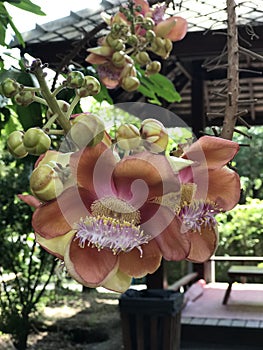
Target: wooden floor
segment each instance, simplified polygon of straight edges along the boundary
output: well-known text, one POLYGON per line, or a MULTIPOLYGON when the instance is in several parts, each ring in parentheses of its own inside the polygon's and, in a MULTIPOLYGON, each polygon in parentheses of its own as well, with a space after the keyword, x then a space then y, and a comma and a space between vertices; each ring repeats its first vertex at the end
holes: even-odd
POLYGON ((228 285, 227 283, 213 283, 205 286, 202 295, 192 302, 188 302, 182 311, 181 326, 182 324, 182 341, 184 345, 183 349, 236 349, 236 345, 240 349, 246 349, 246 350, 262 348, 263 338, 263 284, 245 284, 237 283, 233 284, 233 288, 227 305, 222 304, 225 292, 228 285))

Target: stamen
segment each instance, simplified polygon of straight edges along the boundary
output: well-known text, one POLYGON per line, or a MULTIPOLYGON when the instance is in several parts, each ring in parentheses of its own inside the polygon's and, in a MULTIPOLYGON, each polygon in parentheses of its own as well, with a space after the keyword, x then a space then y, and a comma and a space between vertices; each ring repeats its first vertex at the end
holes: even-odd
POLYGON ((132 223, 105 216, 99 216, 95 217, 91 216, 83 219, 77 224, 75 228, 77 232, 74 240, 79 240, 79 247, 84 248, 86 244, 87 246, 96 247, 99 251, 104 248, 108 248, 112 250, 113 254, 118 254, 121 252, 128 252, 135 248, 137 248, 140 252, 140 256, 141 258, 143 253, 141 245, 149 243, 150 236, 145 234, 140 228, 140 226, 136 226, 132 223))
POLYGON ((122 200, 115 197, 109 197, 105 197, 94 201, 91 206, 92 216, 101 216, 114 218, 126 221, 135 225, 139 225, 141 217, 140 216, 140 212, 133 207, 133 206, 126 202, 122 200))
POLYGON ((181 219, 183 225, 187 231, 199 231, 201 234, 201 226, 208 226, 213 227, 217 226, 217 222, 214 216, 221 211, 214 202, 195 201, 190 204, 182 206, 177 216, 181 219))

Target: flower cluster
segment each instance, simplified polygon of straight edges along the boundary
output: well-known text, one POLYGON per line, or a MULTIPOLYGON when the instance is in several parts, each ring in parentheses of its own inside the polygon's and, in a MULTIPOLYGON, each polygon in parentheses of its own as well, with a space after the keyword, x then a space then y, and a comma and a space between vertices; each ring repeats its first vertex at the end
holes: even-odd
POLYGON ((151 8, 146 0, 130 0, 126 6, 121 6, 119 12, 113 16, 103 14, 103 18, 110 28, 109 34, 99 40, 99 46, 88 50, 90 52, 86 59, 87 62, 96 65, 100 80, 107 88, 111 89, 120 86, 127 91, 134 91, 139 87, 140 83, 137 74, 136 66, 145 67, 145 75, 147 76, 157 73, 161 70, 161 63, 157 60, 152 60, 150 52, 164 59, 168 58, 173 46, 171 42, 181 40, 185 36, 187 29, 187 23, 183 18, 176 16, 165 18, 166 5, 162 5, 158 4, 151 8))
MULTIPOLYGON (((98 142, 81 145, 77 151, 65 153, 59 151, 49 150, 40 157, 31 176, 30 182, 33 195, 20 195, 21 199, 36 208, 33 215, 32 223, 38 243, 49 252, 63 261, 68 272, 75 280, 89 287, 103 286, 112 290, 122 292, 129 287, 132 277, 141 277, 157 270, 163 258, 169 260, 180 260, 185 259, 195 262, 204 262, 215 252, 218 240, 218 232, 215 216, 219 211, 232 209, 239 200, 240 184, 238 175, 226 165, 234 156, 238 150, 238 144, 215 137, 204 136, 185 149, 180 157, 171 156, 144 148, 145 141, 142 137, 140 146, 131 138, 127 137, 125 145, 126 153, 117 154, 117 137, 112 141, 104 130, 104 137, 98 142)), ((166 134, 163 126, 159 130, 159 142, 166 134)), ((124 130, 132 130, 131 125, 126 125, 124 130)), ((122 133, 121 146, 125 140, 122 133)), ((95 128, 94 139, 98 135, 95 128)), ((162 124, 156 120, 157 126, 162 124)))

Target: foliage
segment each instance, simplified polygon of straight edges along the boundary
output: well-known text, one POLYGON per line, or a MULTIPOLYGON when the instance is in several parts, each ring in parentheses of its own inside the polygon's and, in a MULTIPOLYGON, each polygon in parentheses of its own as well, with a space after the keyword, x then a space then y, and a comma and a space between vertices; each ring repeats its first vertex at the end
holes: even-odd
MULTIPOLYGON (((217 219, 219 223, 219 229, 220 235, 219 246, 216 255, 231 256, 263 256, 263 219, 262 215, 263 205, 263 201, 258 199, 248 199, 247 204, 238 205, 230 212, 217 215, 217 219)), ((217 280, 226 280, 226 271, 229 264, 223 263, 219 263, 217 273, 216 271, 217 280)))
POLYGON ((0 276, 2 281, 0 299, 0 330, 4 332, 13 334, 14 343, 18 349, 25 349, 26 340, 30 325, 29 317, 35 308, 42 296, 46 286, 53 274, 55 263, 52 257, 36 245, 33 233, 31 232, 30 219, 32 212, 31 208, 18 200, 16 194, 27 190, 29 173, 32 167, 32 159, 28 158, 25 162, 15 161, 2 150, 4 154, 0 161, 0 169, 1 177, 0 184, 1 188, 0 199, 1 204, 0 219, 0 235, 1 239, 0 254, 0 276))
POLYGON ((22 37, 11 17, 7 9, 6 8, 4 3, 8 3, 21 9, 39 15, 45 15, 45 14, 38 5, 36 5, 29 0, 7 0, 5 1, 0 1, 0 45, 5 46, 9 46, 6 42, 6 32, 8 28, 8 26, 10 26, 15 34, 19 43, 24 46, 24 42, 22 37))

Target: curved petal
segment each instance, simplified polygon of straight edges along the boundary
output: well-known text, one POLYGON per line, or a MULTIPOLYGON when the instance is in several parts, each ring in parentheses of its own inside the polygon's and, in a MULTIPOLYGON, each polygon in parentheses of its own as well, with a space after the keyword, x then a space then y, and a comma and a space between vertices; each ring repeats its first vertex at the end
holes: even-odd
POLYGON ((187 22, 184 18, 176 16, 175 16, 168 18, 163 21, 159 22, 156 26, 154 30, 157 36, 161 36, 161 37, 169 39, 174 42, 177 41, 182 40, 185 36, 187 32, 187 28, 188 26, 187 22))
POLYGON ((191 248, 187 258, 189 261, 201 263, 206 261, 214 254, 217 247, 218 241, 218 232, 217 227, 208 228, 208 226, 201 229, 201 233, 197 232, 187 232, 186 234, 189 239, 191 243, 191 248))
POLYGON ((39 207, 41 204, 41 203, 38 199, 31 195, 18 194, 17 197, 21 200, 23 201, 30 206, 34 207, 35 208, 39 207))
POLYGON ((68 245, 71 241, 74 235, 75 235, 75 231, 71 231, 66 234, 62 236, 57 237, 50 239, 46 239, 40 236, 39 234, 35 233, 36 239, 37 242, 47 251, 51 254, 59 258, 59 259, 63 259, 66 250, 68 245))
POLYGON ((32 221, 32 225, 35 231, 45 238, 48 239, 63 235, 71 230, 76 222, 79 222, 81 217, 85 217, 89 215, 88 209, 94 200, 92 196, 89 192, 81 188, 71 187, 63 192, 62 195, 55 200, 47 203, 37 208, 33 214, 32 221))
POLYGON ((173 171, 168 161, 165 156, 154 154, 150 152, 145 152, 132 156, 125 157, 119 162, 118 162, 114 170, 113 175, 114 182, 117 191, 118 197, 131 201, 137 207, 136 203, 143 204, 147 199, 157 197, 169 192, 175 191, 181 187, 177 176, 173 171))
POLYGON ((181 232, 181 225, 178 219, 175 217, 174 219, 159 236, 155 237, 155 239, 160 249, 163 256, 166 260, 172 260, 177 261, 185 259, 188 255, 190 250, 190 244, 189 240, 185 234, 181 232))
POLYGON ((215 169, 221 167, 225 165, 235 156, 239 149, 239 145, 235 142, 218 137, 210 136, 203 136, 191 145, 183 155, 183 158, 187 158, 200 163, 206 163, 209 169, 215 169))
POLYGON ((107 62, 108 60, 108 58, 104 56, 93 53, 91 53, 86 57, 85 61, 91 64, 103 64, 107 62))
POLYGON ((209 183, 207 197, 210 200, 215 202, 218 206, 224 210, 231 210, 238 202, 240 198, 240 182, 239 175, 234 171, 225 166, 224 168, 209 171, 209 183))
POLYGON ((131 251, 127 253, 119 253, 119 269, 126 274, 133 277, 138 278, 142 277, 149 273, 152 273, 156 271, 160 265, 162 257, 160 250, 156 242, 153 240, 146 244, 141 247, 143 252, 141 257, 141 253, 136 247, 131 251))
POLYGON ((106 282, 103 285, 103 287, 116 292, 123 293, 128 289, 131 283, 132 279, 132 277, 131 277, 119 270, 118 270, 114 276, 110 278, 108 278, 106 282))
POLYGON ((113 277, 116 273, 118 269, 118 257, 109 250, 104 250, 98 251, 97 248, 93 248, 86 246, 83 248, 80 247, 76 241, 72 240, 65 251, 64 260, 68 273, 77 281, 85 286, 93 288, 104 284, 109 279, 113 277))
POLYGON ((98 198, 112 193, 112 187, 113 187, 111 178, 116 162, 114 155, 111 150, 102 142, 93 147, 88 147, 71 155, 70 164, 73 173, 76 178, 79 185, 85 188, 92 193, 98 198))

